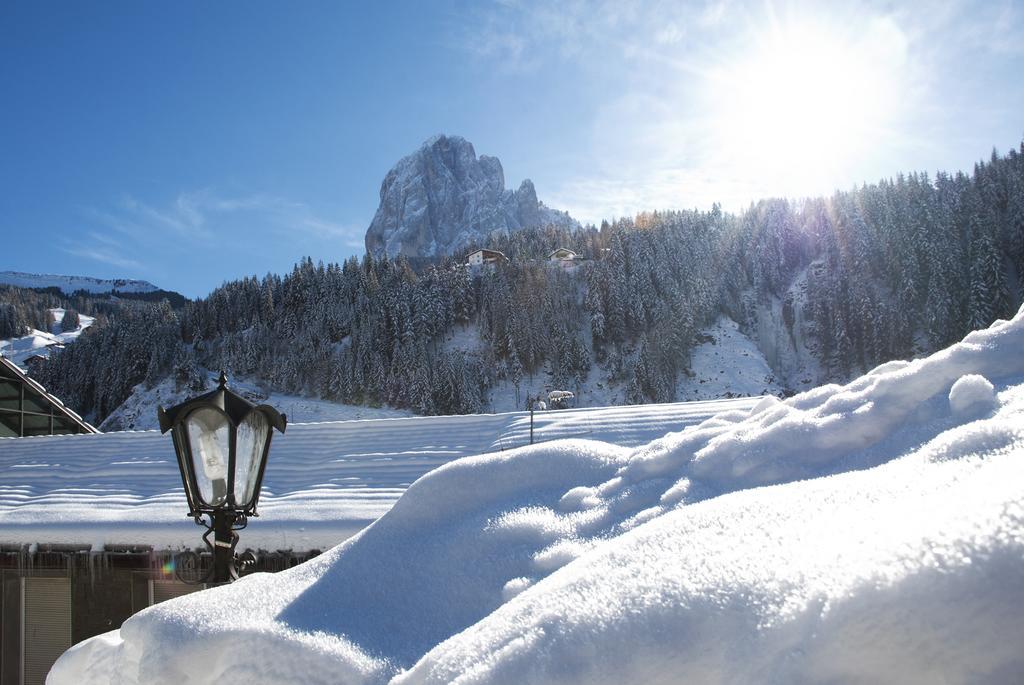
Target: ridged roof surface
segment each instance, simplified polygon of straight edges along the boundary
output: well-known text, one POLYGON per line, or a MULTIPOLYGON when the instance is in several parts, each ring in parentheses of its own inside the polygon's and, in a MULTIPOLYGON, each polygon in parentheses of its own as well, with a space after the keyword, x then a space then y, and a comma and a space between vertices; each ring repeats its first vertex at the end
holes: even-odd
MULTIPOLYGON (((366 420, 288 425, 286 434, 274 436, 258 513, 241 535, 240 549, 326 549, 346 539, 386 512, 414 480, 436 467, 457 458, 520 447, 529 443, 529 413, 519 412, 506 414, 366 420)), ((196 547, 202 530, 185 515, 187 507, 170 437, 154 431, 0 439, 0 544, 68 544, 93 546, 151 545, 157 548, 196 547)), ((537 412, 535 416, 535 442, 564 438, 596 439, 631 448, 729 409, 750 410, 756 399, 731 400, 537 412)))

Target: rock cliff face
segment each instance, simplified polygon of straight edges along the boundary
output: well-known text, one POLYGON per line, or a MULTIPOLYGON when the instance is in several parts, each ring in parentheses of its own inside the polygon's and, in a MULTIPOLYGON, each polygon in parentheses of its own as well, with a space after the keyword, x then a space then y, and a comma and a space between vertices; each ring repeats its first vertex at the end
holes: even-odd
POLYGON ((471 143, 460 137, 439 135, 429 139, 414 153, 400 160, 387 174, 381 186, 379 206, 365 237, 367 251, 376 256, 437 256, 454 253, 473 238, 484 239, 495 231, 509 232, 528 227, 552 224, 567 226, 579 225, 567 213, 554 210, 539 202, 532 181, 524 180, 517 191, 506 189, 502 166, 498 158, 482 155, 478 158, 471 143))

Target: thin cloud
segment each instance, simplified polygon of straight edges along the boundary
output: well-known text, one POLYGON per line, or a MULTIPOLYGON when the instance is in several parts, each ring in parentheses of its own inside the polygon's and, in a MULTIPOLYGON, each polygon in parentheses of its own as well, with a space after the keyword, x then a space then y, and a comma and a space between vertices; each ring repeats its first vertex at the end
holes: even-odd
POLYGON ((211 242, 215 240, 218 226, 235 221, 240 215, 249 215, 256 223, 278 231, 300 232, 319 237, 344 237, 351 234, 356 227, 327 219, 319 215, 307 204, 268 194, 253 194, 238 196, 223 196, 208 190, 181 192, 175 199, 165 206, 157 207, 129 195, 124 196, 113 211, 86 207, 84 213, 88 219, 136 239, 162 235, 168 230, 180 237, 197 242, 211 242))
POLYGON ((276 240, 287 240, 289 246, 328 242, 346 248, 362 245, 362 228, 325 218, 306 204, 276 195, 256 193, 227 195, 208 189, 181 192, 166 204, 154 205, 127 194, 107 208, 83 208, 82 215, 92 227, 85 232, 85 240, 75 241, 62 248, 65 252, 121 268, 144 272, 147 267, 145 255, 172 252, 187 258, 190 251, 200 249, 210 252, 256 250, 260 242, 256 240, 239 241, 239 237, 275 236, 276 240))
POLYGON ((136 260, 125 256, 109 246, 87 246, 79 244, 60 247, 62 251, 68 254, 88 259, 112 266, 137 272, 142 272, 144 268, 143 264, 136 260))
POLYGON ((347 238, 356 232, 362 232, 364 229, 325 220, 310 215, 300 220, 299 226, 309 232, 319 237, 328 238, 347 238))
POLYGON ((180 236, 193 240, 209 241, 213 236, 212 232, 205 228, 207 205, 201 194, 181 193, 168 208, 156 208, 127 195, 122 201, 121 208, 133 224, 144 227, 148 226, 157 230, 170 230, 180 236))

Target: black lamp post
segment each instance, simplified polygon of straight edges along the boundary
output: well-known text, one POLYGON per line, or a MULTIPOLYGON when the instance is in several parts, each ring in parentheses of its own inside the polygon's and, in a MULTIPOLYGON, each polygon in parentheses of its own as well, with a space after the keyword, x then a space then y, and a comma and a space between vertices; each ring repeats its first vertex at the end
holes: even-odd
MULTIPOLYGON (((189 508, 188 515, 208 529, 203 538, 213 554, 212 583, 225 583, 239 577, 233 551, 239 538, 235 531, 245 527, 249 516, 258 516, 256 510, 272 436, 272 428, 285 432, 287 418, 268 405, 255 405, 228 389, 226 375, 221 372, 217 389, 166 410, 158 408, 158 416, 161 433, 171 432, 189 508), (209 539, 211 533, 215 536, 212 545, 209 539)), ((193 582, 204 582, 206 578, 196 578, 193 582)))

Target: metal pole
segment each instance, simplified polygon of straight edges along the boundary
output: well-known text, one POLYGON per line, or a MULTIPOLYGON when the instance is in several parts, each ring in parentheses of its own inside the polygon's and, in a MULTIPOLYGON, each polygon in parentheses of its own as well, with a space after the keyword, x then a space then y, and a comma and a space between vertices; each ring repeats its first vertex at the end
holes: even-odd
POLYGON ((534 399, 528 396, 528 400, 530 409, 530 445, 532 445, 534 440, 534 399))
POLYGON ((232 529, 233 515, 228 512, 217 512, 214 516, 214 570, 212 582, 216 585, 231 582, 231 567, 233 560, 233 533, 232 529))

